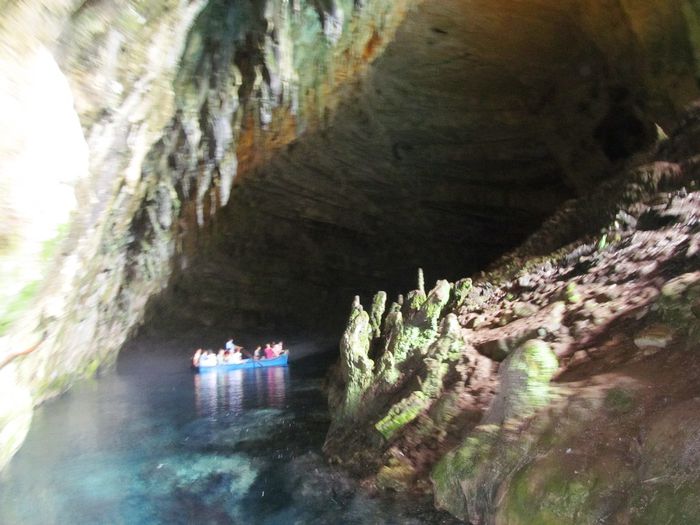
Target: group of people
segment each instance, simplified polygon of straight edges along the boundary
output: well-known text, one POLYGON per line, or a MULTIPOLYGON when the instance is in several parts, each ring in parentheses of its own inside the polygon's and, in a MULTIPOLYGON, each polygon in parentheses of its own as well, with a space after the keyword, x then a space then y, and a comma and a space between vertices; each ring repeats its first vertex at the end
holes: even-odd
POLYGON ((221 364, 236 364, 251 358, 255 360, 268 359, 273 359, 287 352, 284 348, 282 341, 267 343, 264 348, 260 344, 255 350, 252 355, 241 346, 237 345, 233 342, 233 338, 231 338, 225 343, 225 348, 221 349, 217 352, 211 350, 197 349, 192 359, 193 366, 215 366, 221 364))

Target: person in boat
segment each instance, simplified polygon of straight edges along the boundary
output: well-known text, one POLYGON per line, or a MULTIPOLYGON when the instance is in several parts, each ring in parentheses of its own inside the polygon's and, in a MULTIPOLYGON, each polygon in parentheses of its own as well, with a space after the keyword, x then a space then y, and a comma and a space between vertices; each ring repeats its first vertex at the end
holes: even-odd
POLYGON ((275 357, 279 357, 284 351, 283 347, 283 343, 284 342, 280 341, 276 343, 275 342, 272 348, 274 353, 275 357))
POLYGON ((200 357, 198 362, 198 366, 217 366, 217 357, 215 353, 207 349, 200 357))
POLYGON ((272 359, 276 357, 273 349, 271 345, 271 343, 267 343, 263 351, 265 359, 272 359))
POLYGON ((239 347, 235 347, 233 351, 231 353, 231 358, 230 362, 236 364, 240 363, 243 361, 243 357, 239 347))
POLYGON ((253 359, 255 360, 259 360, 262 358, 263 354, 262 348, 259 344, 255 350, 253 355, 253 359))
POLYGON ((197 366, 199 366, 200 357, 202 356, 203 351, 201 348, 197 349, 192 359, 192 365, 196 367, 197 366))

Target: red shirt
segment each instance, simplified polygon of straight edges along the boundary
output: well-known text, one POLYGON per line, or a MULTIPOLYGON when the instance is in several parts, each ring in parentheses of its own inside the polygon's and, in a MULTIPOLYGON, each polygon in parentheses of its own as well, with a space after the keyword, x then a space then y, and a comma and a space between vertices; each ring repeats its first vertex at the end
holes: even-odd
POLYGON ((266 359, 270 359, 275 357, 275 355, 271 347, 267 346, 266 346, 264 350, 265 357, 266 359))

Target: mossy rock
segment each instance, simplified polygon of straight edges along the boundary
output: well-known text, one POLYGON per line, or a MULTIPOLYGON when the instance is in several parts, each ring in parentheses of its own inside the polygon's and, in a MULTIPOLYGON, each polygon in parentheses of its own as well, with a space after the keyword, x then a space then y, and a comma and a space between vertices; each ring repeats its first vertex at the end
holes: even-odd
POLYGON ((383 466, 377 474, 376 479, 377 486, 381 489, 385 490, 404 491, 410 488, 415 478, 415 470, 409 465, 398 461, 393 458, 388 465, 383 466))
POLYGON ((558 525, 562 524, 585 525, 596 523, 607 523, 610 516, 617 516, 628 508, 625 494, 636 478, 621 456, 602 453, 593 464, 586 465, 586 460, 563 456, 564 452, 550 454, 519 470, 513 477, 504 493, 504 499, 497 513, 496 523, 507 525, 558 525))
POLYGON ((443 363, 436 359, 426 358, 424 361, 427 371, 425 379, 422 381, 421 390, 428 398, 437 398, 442 391, 443 385, 443 379, 449 370, 449 366, 447 363, 443 363))
POLYGON ((382 419, 375 424, 375 428, 388 440, 395 436, 395 434, 412 421, 428 406, 430 401, 427 395, 419 391, 414 391, 410 396, 395 404, 382 419))
POLYGON ((696 481, 677 484, 666 484, 659 486, 658 482, 638 494, 631 502, 630 522, 636 525, 700 525, 700 482, 696 481))
POLYGON ((625 414, 633 410, 635 406, 635 401, 633 395, 626 390, 619 388, 613 388, 606 393, 604 401, 604 406, 606 410, 615 415, 625 414))
POLYGON ((662 318, 677 328, 684 332, 688 331, 697 320, 697 317, 694 309, 700 300, 700 272, 691 272, 682 275, 667 282, 661 289, 661 294, 658 303, 662 318))
POLYGON ((347 326, 340 343, 341 363, 341 372, 345 381, 345 399, 342 412, 342 417, 352 417, 359 409, 362 396, 371 382, 374 363, 368 356, 372 335, 372 329, 369 316, 359 304, 353 307, 347 326))
POLYGON ((573 281, 567 284, 565 291, 565 298, 568 303, 573 304, 577 304, 582 301, 582 297, 579 290, 577 285, 573 281))
POLYGON ((464 441, 460 446, 446 454, 434 467, 430 476, 433 486, 436 507, 446 510, 460 519, 467 521, 470 517, 469 500, 463 489, 464 480, 476 478, 479 470, 491 453, 500 432, 500 427, 496 425, 484 425, 476 428, 464 441))
POLYGON ((551 380, 558 368, 558 360, 551 348, 546 342, 537 339, 533 339, 525 342, 503 362, 500 373, 501 381, 501 388, 485 417, 485 422, 498 424, 510 419, 521 419, 529 417, 537 410, 547 405, 552 397, 551 380))

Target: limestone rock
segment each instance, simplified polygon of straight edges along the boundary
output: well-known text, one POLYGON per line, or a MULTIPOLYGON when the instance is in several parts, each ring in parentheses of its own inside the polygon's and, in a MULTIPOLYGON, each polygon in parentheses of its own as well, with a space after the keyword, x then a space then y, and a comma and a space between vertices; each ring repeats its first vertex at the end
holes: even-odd
POLYGON ((643 350, 652 348, 655 349, 661 349, 665 348, 670 344, 674 337, 674 330, 670 327, 666 325, 656 323, 643 328, 634 338, 634 342, 637 347, 643 350))
POLYGON ((21 445, 28 431, 32 420, 33 404, 31 396, 27 388, 17 383, 16 370, 14 366, 10 365, 0 369, 0 470, 4 467, 21 445))
POLYGON ((387 440, 391 439, 394 435, 406 425, 412 421, 428 406, 429 398, 423 393, 419 391, 415 391, 408 397, 398 403, 391 408, 385 417, 376 423, 375 427, 387 440))
POLYGON ((558 369, 559 364, 556 356, 548 344, 540 340, 534 339, 527 341, 505 360, 499 372, 501 380, 500 390, 484 418, 484 423, 488 424, 495 423, 499 424, 510 419, 520 419, 529 417, 537 410, 547 405, 552 396, 550 381, 558 369))
POLYGON ((524 318, 533 316, 538 311, 538 307, 530 303, 518 301, 512 305, 513 315, 517 318, 524 318))
POLYGON ((380 291, 375 296, 372 303, 372 307, 370 315, 370 319, 373 331, 373 337, 378 338, 381 334, 382 320, 386 303, 386 292, 380 291))
POLYGON ((341 418, 352 418, 357 411, 363 394, 371 382, 374 363, 368 356, 372 335, 372 329, 368 314, 362 309, 361 305, 353 305, 349 321, 340 343, 341 363, 341 369, 345 385, 345 395, 341 413, 341 418))

